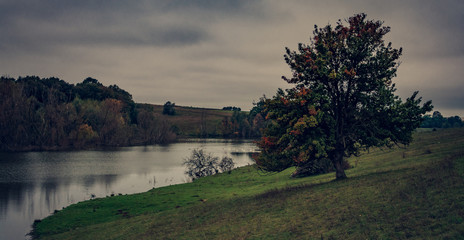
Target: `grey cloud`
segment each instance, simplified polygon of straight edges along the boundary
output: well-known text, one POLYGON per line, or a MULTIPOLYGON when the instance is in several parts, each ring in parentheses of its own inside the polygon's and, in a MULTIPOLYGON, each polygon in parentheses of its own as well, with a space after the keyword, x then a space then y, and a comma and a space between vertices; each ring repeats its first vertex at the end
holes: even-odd
MULTIPOLYGON (((453 109, 462 109, 464 101, 464 84, 459 86, 438 86, 431 89, 426 89, 423 91, 421 93, 431 97, 433 106, 434 105, 437 110, 448 108, 453 109)), ((459 113, 454 113, 457 114, 459 113)))
POLYGON ((67 44, 77 45, 118 46, 124 47, 139 46, 157 47, 180 46, 195 44, 207 39, 209 35, 202 29, 198 29, 186 28, 179 26, 168 28, 165 27, 156 29, 152 29, 148 27, 146 29, 133 32, 131 30, 114 32, 102 29, 95 30, 99 32, 80 32, 69 34, 71 35, 58 36, 56 40, 52 39, 53 44, 59 44, 63 42, 67 44))
POLYGON ((243 10, 246 5, 251 2, 247 0, 238 0, 234 1, 226 0, 199 0, 195 1, 187 0, 173 0, 171 1, 163 1, 168 3, 165 6, 166 9, 191 9, 193 8, 202 10, 212 10, 224 12, 235 12, 241 10, 243 10))
POLYGON ((4 74, 13 76, 32 74, 45 77, 57 76, 71 82, 81 81, 88 76, 94 77, 106 84, 117 84, 131 93, 137 101, 161 104, 168 100, 184 105, 219 107, 226 105, 236 105, 249 110, 253 101, 264 95, 273 95, 278 87, 290 88, 279 76, 291 74, 282 57, 286 46, 295 50, 299 42, 307 43, 312 33, 314 24, 321 26, 347 18, 359 12, 366 12, 369 19, 382 20, 393 29, 386 38, 395 48, 404 47, 403 64, 400 68, 398 78, 398 93, 404 100, 415 90, 419 90, 425 101, 431 99, 439 110, 450 107, 464 112, 461 94, 464 73, 462 68, 464 48, 464 3, 460 0, 427 1, 421 0, 402 1, 360 0, 345 1, 339 0, 312 1, 302 0, 156 0, 129 1, 125 0, 99 1, 93 0, 73 1, 51 0, 32 1, 28 0, 0 0, 0 65, 4 74))
POLYGON ((109 4, 105 3, 96 3, 92 1, 81 1, 75 5, 66 1, 40 1, 41 5, 18 2, 3 5, 0 14, 4 26, 0 40, 0 47, 4 50, 12 49, 30 51, 34 49, 53 48, 57 46, 76 45, 101 45, 140 46, 152 46, 156 47, 177 46, 196 44, 210 37, 204 27, 198 24, 191 24, 187 21, 183 21, 182 17, 167 13, 158 12, 156 5, 150 6, 134 4, 123 4, 119 2, 109 4), (162 17, 155 18, 158 15, 162 17))
POLYGON ((404 9, 398 10, 397 16, 401 18, 396 22, 397 28, 395 31, 404 38, 408 40, 406 50, 418 58, 434 57, 437 58, 453 56, 464 56, 464 42, 461 40, 464 39, 464 11, 464 2, 457 0, 445 0, 443 1, 417 1, 413 4, 408 4, 404 9))
POLYGON ((0 38, 0 48, 4 51, 31 51, 35 50, 50 51, 55 47, 71 45, 103 45, 107 46, 116 45, 123 47, 143 46, 164 47, 198 44, 214 37, 209 32, 208 26, 229 17, 237 18, 249 17, 255 19, 259 16, 264 16, 263 12, 258 11, 259 1, 200 0, 196 1, 179 0, 139 1, 93 1, 89 0, 81 1, 67 1, 51 0, 35 1, 15 0, 17 1, 2 1, 0 11, 0 23, 2 23, 2 34, 0 38))

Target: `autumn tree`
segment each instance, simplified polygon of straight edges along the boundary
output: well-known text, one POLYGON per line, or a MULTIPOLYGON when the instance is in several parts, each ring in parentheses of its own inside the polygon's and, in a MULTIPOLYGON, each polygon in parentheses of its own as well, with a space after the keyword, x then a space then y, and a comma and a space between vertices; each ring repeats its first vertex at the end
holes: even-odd
POLYGON ((365 14, 358 14, 345 21, 339 20, 335 27, 328 25, 322 29, 315 26, 314 35, 309 44, 299 44, 297 52, 286 48, 285 61, 291 68, 292 76, 282 78, 289 83, 295 84, 294 88, 285 91, 281 90, 272 99, 263 99, 264 110, 266 117, 270 122, 264 131, 259 145, 262 151, 256 159, 258 165, 261 169, 269 171, 280 171, 291 166, 297 166, 297 171, 326 168, 327 162, 335 169, 337 179, 346 178, 344 163, 346 157, 359 154, 361 150, 365 150, 371 147, 391 147, 397 144, 408 144, 412 139, 412 131, 421 125, 422 115, 432 109, 431 100, 420 106, 421 99, 416 92, 404 102, 394 94, 396 88, 392 81, 396 74, 402 49, 393 49, 391 43, 385 44, 383 38, 391 30, 380 21, 367 20, 365 14))
POLYGON ((127 135, 129 134, 124 134, 126 123, 126 119, 123 115, 123 104, 120 100, 112 99, 106 99, 100 103, 100 110, 98 115, 100 124, 99 127, 100 138, 101 144, 110 146, 121 145, 125 145, 127 140, 127 135))
POLYGON ((140 109, 138 112, 137 120, 141 139, 144 144, 151 144, 155 143, 156 138, 155 140, 156 127, 157 123, 156 118, 153 112, 144 109, 140 109))

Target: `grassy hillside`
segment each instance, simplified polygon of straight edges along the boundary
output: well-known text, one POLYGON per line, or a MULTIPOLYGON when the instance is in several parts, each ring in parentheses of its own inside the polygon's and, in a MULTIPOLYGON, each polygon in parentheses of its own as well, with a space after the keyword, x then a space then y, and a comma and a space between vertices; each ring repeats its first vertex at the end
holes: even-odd
POLYGON ((201 128, 204 127, 208 136, 216 136, 221 133, 218 129, 225 117, 231 117, 234 111, 228 111, 216 109, 200 108, 177 106, 175 108, 176 114, 172 116, 164 115, 162 114, 163 110, 163 105, 147 105, 152 107, 156 115, 158 115, 160 118, 168 120, 171 124, 177 128, 179 133, 181 137, 194 137, 199 136, 201 132, 201 128))
POLYGON ((460 239, 464 234, 464 129, 451 129, 434 132, 420 132, 415 135, 415 140, 409 147, 383 150, 375 150, 360 157, 348 159, 353 168, 347 171, 348 180, 334 181, 334 173, 304 178, 295 179, 289 178, 292 168, 277 174, 261 174, 252 165, 234 170, 231 174, 221 174, 200 179, 191 183, 155 189, 145 193, 91 200, 73 205, 36 224, 35 234, 43 239, 402 239, 406 238, 421 239, 460 239))

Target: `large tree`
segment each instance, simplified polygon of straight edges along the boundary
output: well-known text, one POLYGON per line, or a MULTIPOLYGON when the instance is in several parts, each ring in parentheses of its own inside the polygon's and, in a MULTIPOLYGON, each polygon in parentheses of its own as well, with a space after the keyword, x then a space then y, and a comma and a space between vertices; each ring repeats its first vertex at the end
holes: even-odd
POLYGON ((335 27, 328 25, 322 29, 315 26, 314 35, 309 44, 299 44, 297 52, 286 48, 285 60, 293 73, 291 78, 283 77, 288 83, 295 84, 294 88, 284 91, 279 89, 277 95, 270 99, 262 99, 269 123, 259 144, 262 151, 256 159, 259 168, 269 171, 280 171, 291 166, 297 166, 299 170, 309 169, 309 173, 328 168, 327 163, 336 171, 336 179, 347 178, 344 169, 345 158, 371 147, 391 146, 411 143, 413 130, 420 126, 422 115, 432 109, 431 100, 420 106, 421 99, 416 92, 404 102, 394 94, 396 88, 392 81, 396 74, 402 49, 393 49, 391 43, 385 44, 383 38, 391 30, 380 21, 367 20, 365 14, 358 14, 345 21, 339 20, 335 27))

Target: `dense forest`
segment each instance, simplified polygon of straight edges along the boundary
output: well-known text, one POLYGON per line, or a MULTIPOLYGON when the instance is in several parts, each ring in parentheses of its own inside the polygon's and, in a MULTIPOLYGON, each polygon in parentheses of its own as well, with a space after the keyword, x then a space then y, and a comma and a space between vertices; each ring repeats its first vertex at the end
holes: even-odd
POLYGON ((194 120, 194 115, 176 114, 175 109, 175 104, 169 102, 171 108, 169 114, 156 112, 156 106, 148 104, 138 104, 133 101, 131 94, 115 85, 105 86, 96 79, 88 78, 82 82, 74 85, 57 78, 41 78, 33 76, 14 78, 0 77, 0 151, 79 149, 86 148, 155 144, 175 141, 177 137, 221 137, 250 138, 259 136, 259 128, 263 123, 263 117, 255 112, 250 113, 237 111, 229 112, 224 111, 215 121, 207 121, 203 110, 198 123, 189 121, 194 120))
POLYGON ((32 76, 15 79, 3 77, 0 80, 0 142, 1 150, 38 150, 51 149, 80 148, 95 146, 118 146, 142 144, 162 143, 171 141, 175 138, 167 123, 158 121, 154 118, 153 113, 142 108, 137 109, 131 95, 116 85, 104 86, 97 79, 87 78, 81 83, 74 85, 57 78, 42 78, 32 76))

